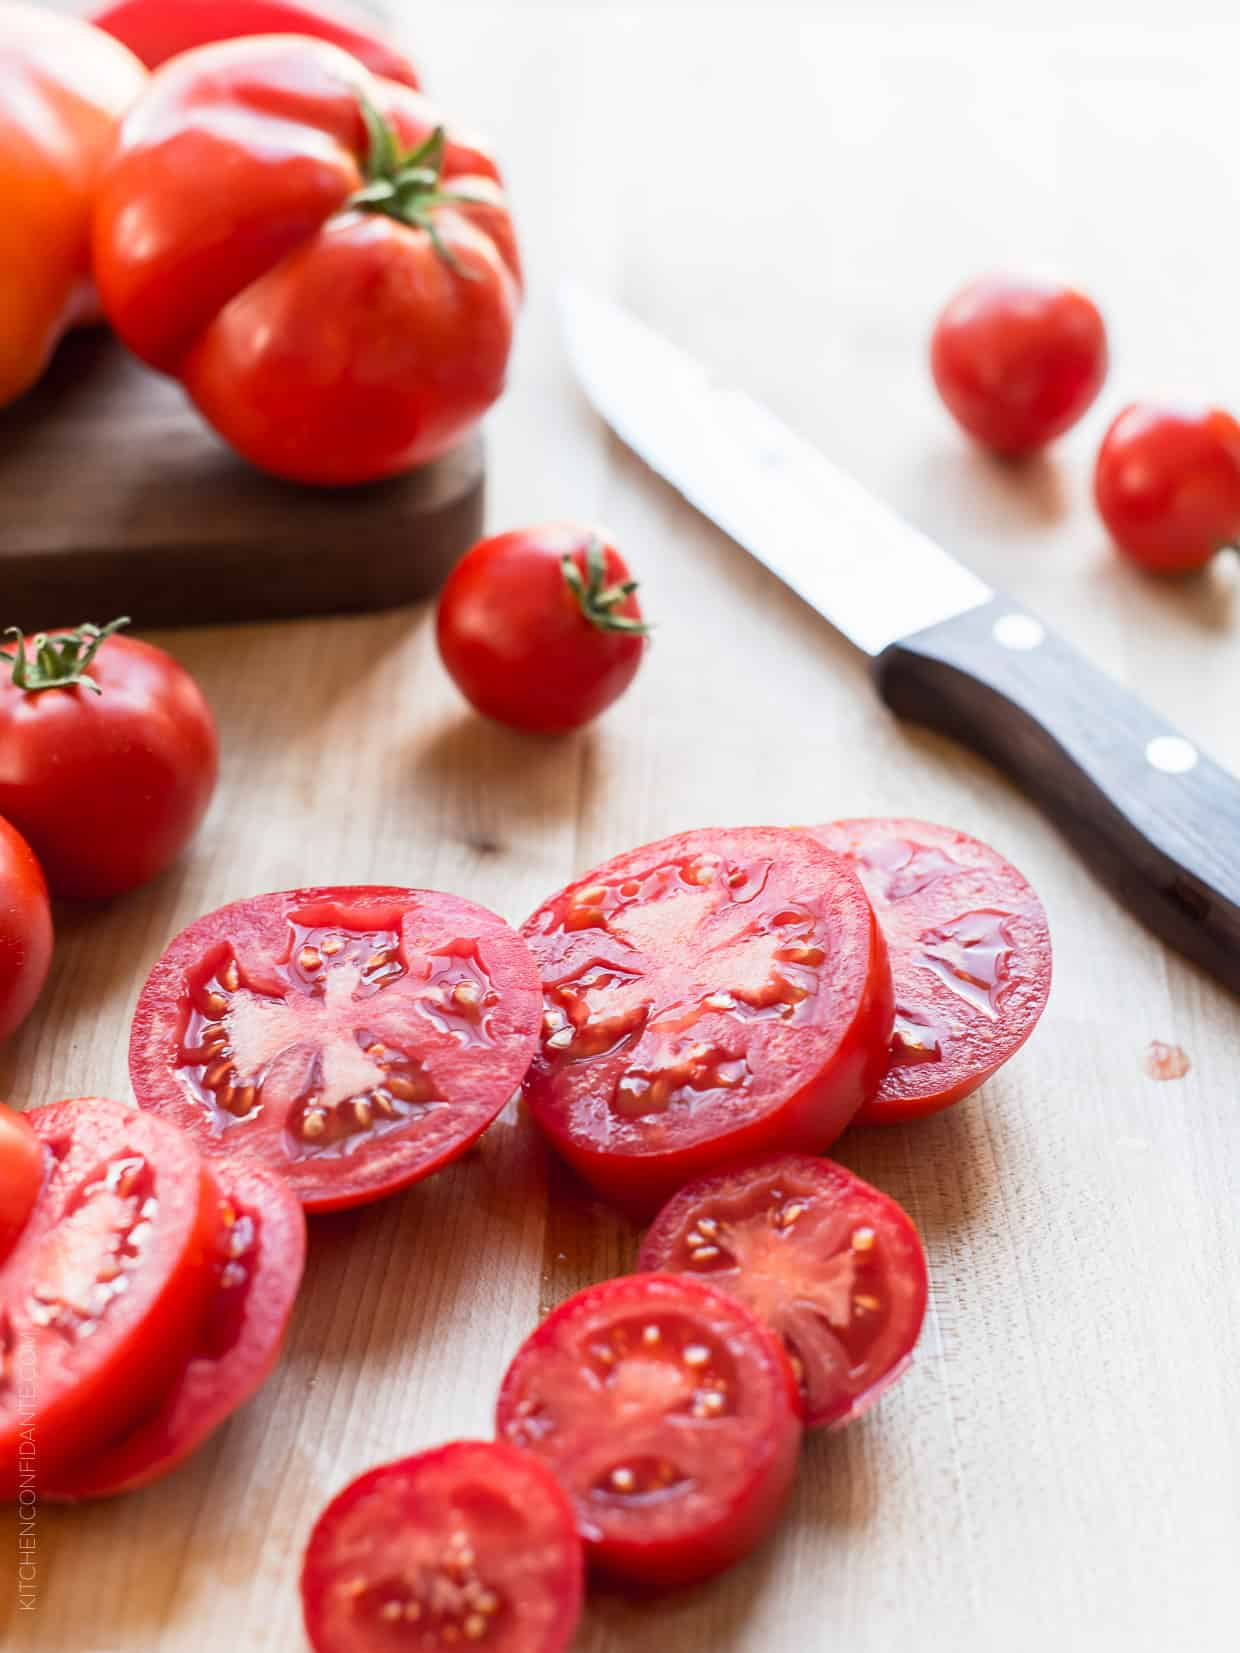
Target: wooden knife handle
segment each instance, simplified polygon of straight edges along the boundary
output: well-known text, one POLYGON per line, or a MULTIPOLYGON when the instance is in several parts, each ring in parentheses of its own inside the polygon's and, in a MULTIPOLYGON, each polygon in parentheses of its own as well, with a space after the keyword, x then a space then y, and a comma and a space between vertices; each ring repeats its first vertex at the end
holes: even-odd
POLYGON ((1006 598, 997 595, 990 603, 892 644, 876 659, 875 671, 881 696, 897 714, 951 734, 988 757, 1039 803, 1117 896, 1159 936, 1240 993, 1240 781, 1216 765, 1145 705, 1006 598))

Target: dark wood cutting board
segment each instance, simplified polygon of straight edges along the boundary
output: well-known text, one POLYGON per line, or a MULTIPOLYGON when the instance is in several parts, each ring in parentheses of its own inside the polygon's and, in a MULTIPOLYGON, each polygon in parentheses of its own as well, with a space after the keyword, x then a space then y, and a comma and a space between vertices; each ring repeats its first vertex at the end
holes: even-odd
POLYGON ((275 481, 245 464, 209 429, 176 383, 145 369, 102 329, 71 336, 37 389, 0 415, 0 624, 29 631, 130 614, 138 626, 174 625, 390 608, 422 598, 437 589, 454 562, 483 530, 484 470, 482 442, 476 436, 437 462, 396 481, 345 489, 311 489, 275 481))

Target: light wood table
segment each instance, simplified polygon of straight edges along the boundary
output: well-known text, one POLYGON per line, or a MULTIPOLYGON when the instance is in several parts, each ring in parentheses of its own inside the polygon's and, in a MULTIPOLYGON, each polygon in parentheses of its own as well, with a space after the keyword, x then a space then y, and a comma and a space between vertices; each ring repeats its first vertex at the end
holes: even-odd
MULTIPOLYGON (((196 914, 238 896, 313 881, 388 881, 454 889, 519 920, 544 893, 602 856, 683 827, 902 812, 949 821, 991 840, 1027 872, 1047 900, 1056 946, 1056 985, 1044 1023, 1025 1053, 966 1105, 918 1127, 848 1135, 839 1156, 906 1204, 926 1236, 934 1284, 915 1369, 861 1425, 810 1442, 788 1520, 774 1543, 715 1586, 656 1606, 598 1597, 580 1637, 581 1652, 847 1653, 1227 1653, 1236 1647, 1235 1564, 1240 1548, 1240 1112, 1236 1082, 1236 1003, 1123 916, 1025 800, 950 743, 895 724, 870 694, 863 660, 600 430, 573 389, 555 333, 553 284, 568 269, 621 298, 774 408, 986 576, 1023 599, 1235 769, 1240 766, 1235 562, 1186 585, 1151 585, 1110 555, 1088 499, 1089 464, 1107 419, 1140 395, 1237 398, 1236 33, 919 23, 915 14, 830 23, 814 13, 683 7, 490 9, 423 0, 411 41, 448 105, 491 129, 509 169, 529 259, 531 295, 510 396, 490 422, 494 526, 563 515, 604 520, 638 569, 658 637, 634 692, 593 731, 556 743, 528 742, 471 718, 439 670, 428 608, 372 619, 164 635, 216 706, 225 746, 223 782, 206 830, 182 866, 112 911, 62 916, 54 976, 38 1014, 0 1056, 0 1087, 22 1104, 91 1091, 126 1095, 127 1017, 166 938, 196 914), (1098 409, 1046 461, 1010 470, 972 453, 935 403, 924 361, 928 322, 955 283, 985 267, 1061 269, 1097 295, 1112 324, 1114 371, 1098 409), (1183 1044, 1193 1070, 1175 1084, 1145 1078, 1142 1052, 1155 1037, 1183 1044)), ((40 1511, 38 1611, 16 1616, 0 1583, 0 1640, 53 1653, 298 1649, 299 1551, 319 1506, 362 1467, 451 1437, 487 1433, 496 1382, 515 1346, 550 1303, 632 1262, 635 1234, 569 1183, 515 1112, 465 1162, 403 1198, 315 1225, 308 1277, 282 1364, 261 1395, 182 1471, 149 1492, 80 1512, 40 1511)))

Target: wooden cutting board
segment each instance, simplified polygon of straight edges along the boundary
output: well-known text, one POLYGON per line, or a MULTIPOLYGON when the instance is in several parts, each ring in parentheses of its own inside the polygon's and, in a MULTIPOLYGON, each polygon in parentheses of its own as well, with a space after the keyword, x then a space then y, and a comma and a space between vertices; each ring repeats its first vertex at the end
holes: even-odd
POLYGON ((438 461, 396 481, 344 489, 313 489, 276 481, 245 464, 212 432, 175 382, 147 370, 102 329, 71 336, 36 390, 0 415, 0 614, 3 624, 33 630, 128 614, 142 627, 385 609, 420 599, 438 588, 455 560, 481 534, 484 502, 484 449, 476 436, 438 461))

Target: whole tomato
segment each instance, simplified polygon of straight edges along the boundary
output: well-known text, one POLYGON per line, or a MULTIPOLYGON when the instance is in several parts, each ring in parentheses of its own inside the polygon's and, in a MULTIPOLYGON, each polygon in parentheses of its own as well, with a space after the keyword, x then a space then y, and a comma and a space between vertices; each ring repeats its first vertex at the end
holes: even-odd
MULTIPOLYGON (((6 1038, 26 1018, 44 985, 52 954, 53 935, 47 885, 37 859, 21 835, 5 820, 0 818, 0 1039, 6 1038)), ((0 1129, 0 1148, 5 1134, 0 1129)))
POLYGON ((350 484, 392 476, 437 457, 460 439, 502 392, 522 285, 514 234, 495 164, 478 145, 450 137, 418 91, 371 75, 358 61, 332 45, 291 36, 267 36, 206 46, 164 64, 123 126, 118 152, 99 189, 94 236, 96 274, 107 315, 124 341, 148 363, 180 380, 205 417, 247 460, 278 476, 307 483, 350 484))
POLYGON ((1118 548, 1141 567, 1162 574, 1184 573, 1202 567, 1223 547, 1240 543, 1240 425, 1229 413, 1217 408, 1183 409, 1136 403, 1120 413, 1105 435, 1096 463, 1094 484, 1097 507, 1118 548))
POLYGON ((479 712, 502 723, 532 732, 555 733, 577 728, 597 716, 627 689, 641 663, 647 632, 627 566, 617 550, 590 531, 567 524, 549 524, 503 534, 476 544, 455 568, 442 593, 437 614, 437 642, 445 666, 462 693, 479 712))
POLYGON ((39 857, 52 893, 63 898, 108 899, 155 877, 179 854, 198 826, 210 800, 219 770, 215 719, 195 680, 172 657, 154 646, 116 634, 120 620, 107 627, 84 626, 27 640, 15 632, 12 649, 0 655, 10 668, 0 675, 0 813, 22 832, 39 857))
POLYGON ((991 276, 968 285, 951 300, 938 319, 932 336, 931 361, 934 380, 945 405, 969 435, 996 452, 1013 456, 1036 451, 1075 424, 1093 402, 1105 378, 1108 356, 1103 318, 1087 296, 1069 287, 991 276))

